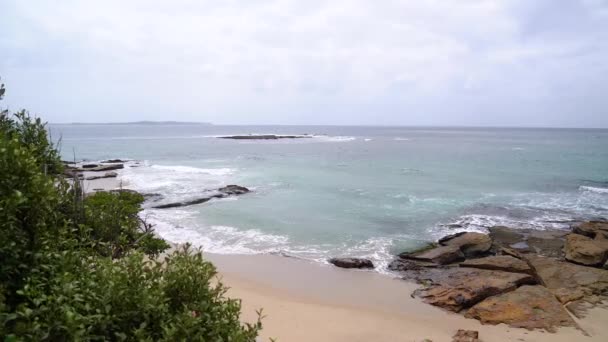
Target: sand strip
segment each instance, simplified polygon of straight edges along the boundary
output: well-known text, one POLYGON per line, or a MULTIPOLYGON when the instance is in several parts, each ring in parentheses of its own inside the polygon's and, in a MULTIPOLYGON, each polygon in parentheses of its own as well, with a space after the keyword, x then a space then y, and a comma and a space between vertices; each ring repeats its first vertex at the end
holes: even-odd
POLYGON ((608 309, 592 309, 585 320, 577 322, 592 336, 585 336, 578 330, 571 328, 562 328, 556 334, 512 328, 503 324, 498 326, 482 325, 477 321, 427 305, 409 296, 417 285, 370 271, 346 270, 285 257, 269 255, 235 256, 207 254, 207 258, 217 266, 225 283, 232 288, 228 295, 242 299, 244 321, 255 321, 255 310, 263 307, 266 316, 262 338, 272 337, 282 341, 421 341, 428 339, 435 341, 449 341, 458 329, 478 330, 484 342, 521 341, 605 341, 608 336, 606 321, 608 309))

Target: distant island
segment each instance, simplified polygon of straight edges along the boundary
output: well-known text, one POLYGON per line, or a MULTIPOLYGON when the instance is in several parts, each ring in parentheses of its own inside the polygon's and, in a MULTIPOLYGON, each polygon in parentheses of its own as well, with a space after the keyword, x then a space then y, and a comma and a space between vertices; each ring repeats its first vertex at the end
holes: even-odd
POLYGON ((213 123, 203 122, 193 122, 171 121, 137 121, 133 122, 119 122, 97 123, 76 122, 68 123, 56 123, 54 124, 73 125, 200 125, 211 126, 213 123))

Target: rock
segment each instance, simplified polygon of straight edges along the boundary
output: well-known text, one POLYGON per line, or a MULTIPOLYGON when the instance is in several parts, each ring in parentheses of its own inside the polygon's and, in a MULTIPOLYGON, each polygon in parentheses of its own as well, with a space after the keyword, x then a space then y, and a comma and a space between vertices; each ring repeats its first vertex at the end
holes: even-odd
POLYGON ((501 271, 519 273, 533 274, 532 270, 526 262, 524 261, 508 255, 501 256, 492 256, 476 259, 467 260, 459 264, 462 267, 466 267, 483 269, 501 271))
POLYGON ((489 251, 492 246, 492 239, 488 235, 474 232, 464 232, 444 237, 438 241, 440 245, 447 246, 455 246, 460 248, 460 249, 466 257, 473 257, 485 254, 489 251))
POLYGON ((248 188, 237 185, 228 185, 217 190, 228 195, 239 195, 244 194, 250 192, 248 188))
POLYGON ((310 138, 313 136, 305 135, 273 135, 243 135, 225 136, 217 137, 223 139, 248 140, 266 140, 289 139, 310 138))
POLYGON ((337 267, 346 268, 355 268, 359 269, 368 268, 374 268, 373 262, 368 259, 356 258, 333 258, 328 261, 337 267))
POLYGON ((417 260, 419 261, 430 262, 442 265, 460 261, 464 259, 464 255, 458 246, 439 246, 425 251, 412 253, 408 254, 401 254, 400 257, 406 259, 417 260))
POLYGON ((125 165, 121 164, 109 164, 107 165, 101 165, 85 170, 88 171, 92 171, 96 172, 105 171, 110 171, 114 170, 123 169, 125 165))
POLYGON ((452 268, 446 269, 427 271, 420 281, 430 282, 430 287, 416 291, 415 293, 424 299, 425 302, 452 311, 457 312, 474 305, 486 298, 514 290, 520 285, 537 283, 533 277, 527 274, 496 271, 470 268, 452 268))
POLYGON ((474 318, 479 320, 484 324, 497 324, 504 323, 516 328, 525 328, 530 330, 537 329, 544 329, 551 332, 555 332, 555 328, 566 326, 576 327, 577 325, 550 291, 541 286, 523 286, 513 291, 489 298, 477 304, 468 310, 465 316, 469 318, 474 318))
POLYGON ((395 259, 388 265, 388 269, 394 271, 402 272, 411 271, 418 271, 422 270, 426 268, 435 268, 440 266, 436 264, 431 262, 424 262, 415 260, 395 259))
POLYGON ((489 228, 489 234, 494 243, 493 249, 497 251, 503 248, 509 248, 520 253, 536 253, 542 255, 554 257, 561 257, 563 253, 564 238, 569 232, 562 230, 546 230, 542 231, 527 229, 515 229, 499 226, 489 228))
MULTIPOLYGON (((601 238, 596 240, 584 235, 575 234, 571 234, 566 237, 566 242, 564 248, 565 256, 566 260, 576 263, 588 266, 595 266, 602 267, 608 258, 608 241, 601 238)), ((597 236, 603 236, 599 232, 597 236)))
POLYGON ((578 265, 567 262, 559 261, 551 258, 536 256, 529 256, 527 260, 536 273, 538 280, 552 292, 553 292, 562 303, 566 303, 569 301, 594 295, 600 296, 604 296, 608 294, 608 271, 600 269, 578 265))
POLYGON ((417 271, 422 269, 422 266, 413 261, 400 259, 396 259, 389 263, 388 268, 389 270, 402 272, 405 271, 417 271))
POLYGON ((81 173, 80 173, 75 169, 68 169, 66 168, 63 173, 63 175, 67 178, 74 178, 83 179, 84 177, 85 176, 81 173))
POLYGON ((163 209, 179 207, 187 206, 205 203, 215 198, 217 199, 222 198, 244 194, 250 192, 250 190, 244 187, 236 185, 228 185, 228 186, 218 189, 215 191, 210 191, 209 194, 203 197, 191 200, 157 205, 151 208, 158 209, 163 209))
POLYGON ((80 166, 82 167, 81 168, 85 169, 89 169, 99 167, 99 164, 84 164, 80 166))
POLYGON ((115 172, 106 172, 104 175, 100 176, 94 176, 86 177, 86 180, 93 180, 105 178, 113 178, 117 177, 118 174, 115 172))
POLYGON ((574 233, 587 236, 591 238, 595 238, 598 233, 608 234, 608 222, 604 221, 589 221, 573 225, 571 228, 574 233))
POLYGON ((523 255, 519 252, 516 250, 510 248, 502 247, 497 251, 497 252, 503 255, 506 255, 511 256, 518 259, 522 259, 523 257, 523 255))
POLYGON ((476 331, 459 329, 455 335, 454 334, 452 342, 480 342, 479 337, 479 333, 476 331))
POLYGON ((438 247, 438 244, 434 243, 426 243, 425 245, 419 248, 413 250, 409 250, 401 253, 398 255, 400 259, 401 258, 406 259, 409 255, 421 253, 432 249, 438 247))
POLYGON ((569 232, 562 230, 546 230, 542 231, 536 230, 530 230, 527 234, 526 242, 530 247, 532 251, 538 254, 557 258, 561 258, 563 255, 563 248, 565 241, 565 237, 569 232))
POLYGON ((508 247, 512 245, 516 244, 524 240, 524 237, 522 233, 510 228, 502 226, 496 226, 488 229, 490 238, 497 244, 501 246, 508 247))
POLYGON ((101 161, 101 163, 123 163, 127 162, 127 160, 115 159, 111 159, 107 160, 101 161))

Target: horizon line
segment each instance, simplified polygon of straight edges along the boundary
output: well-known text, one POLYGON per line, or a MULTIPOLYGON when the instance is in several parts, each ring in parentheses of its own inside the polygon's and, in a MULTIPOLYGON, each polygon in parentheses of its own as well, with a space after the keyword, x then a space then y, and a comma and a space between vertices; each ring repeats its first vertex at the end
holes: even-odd
POLYGON ((506 125, 502 126, 484 125, 439 125, 423 124, 419 125, 409 124, 276 124, 268 123, 254 124, 250 123, 244 124, 217 124, 209 122, 189 121, 179 121, 173 120, 169 121, 161 120, 157 121, 149 120, 143 120, 141 121, 117 122, 48 122, 49 125, 72 125, 76 126, 83 125, 161 125, 169 125, 173 124, 178 125, 184 125, 191 124, 196 125, 219 126, 276 126, 309 127, 376 127, 380 128, 387 127, 422 128, 478 128, 501 129, 581 129, 604 130, 608 129, 608 127, 587 127, 581 126, 577 127, 561 126, 528 126, 506 125))

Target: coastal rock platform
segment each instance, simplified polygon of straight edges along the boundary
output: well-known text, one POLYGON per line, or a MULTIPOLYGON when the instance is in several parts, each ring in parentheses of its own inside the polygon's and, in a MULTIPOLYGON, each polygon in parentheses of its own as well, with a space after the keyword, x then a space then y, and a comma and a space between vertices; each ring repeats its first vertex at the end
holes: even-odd
POLYGON ((417 251, 407 251, 399 254, 387 267, 407 280, 413 280, 424 286, 412 294, 429 304, 479 320, 483 324, 497 324, 504 323, 513 327, 532 329, 541 329, 552 332, 559 327, 578 327, 571 316, 584 317, 587 310, 608 300, 608 270, 604 269, 608 258, 608 221, 592 221, 573 224, 570 230, 555 230, 537 231, 504 227, 489 228, 489 234, 465 232, 450 235, 417 251))

